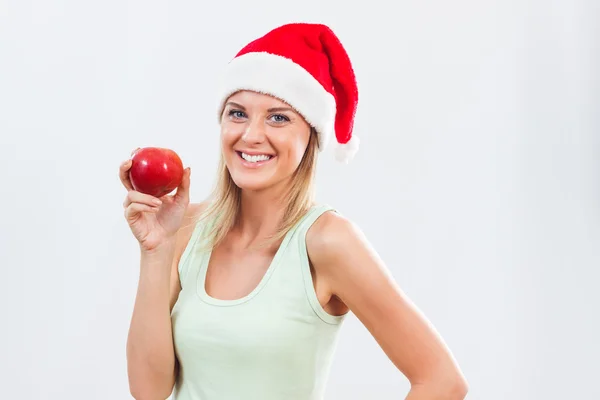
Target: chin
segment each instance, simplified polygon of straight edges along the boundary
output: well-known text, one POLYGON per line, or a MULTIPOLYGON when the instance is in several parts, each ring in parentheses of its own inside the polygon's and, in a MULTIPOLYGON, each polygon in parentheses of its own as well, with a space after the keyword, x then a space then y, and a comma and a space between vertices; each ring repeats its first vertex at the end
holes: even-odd
POLYGON ((231 178, 236 185, 243 190, 258 191, 266 189, 274 185, 277 181, 275 171, 261 170, 248 170, 234 165, 233 167, 229 166, 228 167, 231 178))
POLYGON ((277 180, 277 161, 279 160, 274 159, 267 163, 256 163, 252 164, 243 160, 236 154, 235 154, 227 160, 227 165, 231 178, 237 186, 243 190, 256 191, 260 191, 269 188, 275 184, 277 180))
POLYGON ((269 180, 261 179, 256 177, 240 176, 232 173, 232 179, 234 182, 240 189, 250 191, 259 191, 264 190, 274 185, 269 180))

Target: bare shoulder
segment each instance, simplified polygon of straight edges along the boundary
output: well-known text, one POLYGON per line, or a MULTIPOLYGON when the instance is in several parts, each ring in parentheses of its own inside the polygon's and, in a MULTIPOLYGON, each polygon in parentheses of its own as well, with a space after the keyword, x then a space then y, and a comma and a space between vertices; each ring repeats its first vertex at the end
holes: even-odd
POLYGON ((199 203, 190 203, 187 208, 181 227, 177 233, 175 253, 175 260, 176 264, 184 251, 186 246, 192 235, 197 222, 202 213, 206 210, 209 202, 203 202, 199 203))
POLYGON ((360 313, 366 298, 372 297, 374 293, 384 287, 392 288, 393 284, 389 272, 357 224, 345 217, 334 212, 328 211, 318 218, 307 233, 306 241, 308 254, 315 270, 326 282, 332 294, 339 298, 355 313, 360 313))
POLYGON ((186 227, 187 223, 191 222, 193 223, 197 222, 198 218, 199 218, 203 211, 205 211, 208 205, 208 201, 197 203, 190 203, 187 208, 182 227, 186 227))
POLYGON ((329 289, 330 293, 343 301, 347 306, 351 306, 351 299, 345 298, 345 293, 352 286, 359 283, 367 271, 363 268, 364 264, 360 260, 365 258, 365 253, 369 253, 370 249, 366 239, 356 224, 349 219, 333 211, 327 211, 317 219, 309 229, 306 236, 307 253, 316 274, 319 275, 329 289))
POLYGON ((186 217, 191 218, 195 218, 197 219, 203 211, 205 211, 208 206, 208 201, 203 201, 205 202, 195 203, 190 203, 186 212, 186 217))
POLYGON ((346 251, 348 247, 354 243, 362 241, 363 236, 359 228, 349 219, 333 211, 327 211, 317 219, 309 229, 306 236, 307 250, 312 260, 319 265, 320 269, 326 268, 330 263, 320 263, 317 261, 329 261, 337 255, 346 251))

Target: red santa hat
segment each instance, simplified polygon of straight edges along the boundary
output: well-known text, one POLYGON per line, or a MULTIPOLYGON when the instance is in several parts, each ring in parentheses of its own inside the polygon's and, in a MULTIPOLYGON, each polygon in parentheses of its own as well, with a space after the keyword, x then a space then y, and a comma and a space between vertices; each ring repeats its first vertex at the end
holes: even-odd
POLYGON ((338 161, 348 162, 358 150, 359 140, 353 133, 353 127, 358 98, 356 78, 348 55, 337 37, 330 28, 322 24, 292 23, 276 28, 242 48, 226 67, 219 92, 219 117, 221 116, 225 102, 234 93, 241 90, 248 90, 271 95, 286 102, 305 118, 307 122, 315 128, 319 137, 319 147, 322 151, 334 136, 337 142, 336 157, 338 161))

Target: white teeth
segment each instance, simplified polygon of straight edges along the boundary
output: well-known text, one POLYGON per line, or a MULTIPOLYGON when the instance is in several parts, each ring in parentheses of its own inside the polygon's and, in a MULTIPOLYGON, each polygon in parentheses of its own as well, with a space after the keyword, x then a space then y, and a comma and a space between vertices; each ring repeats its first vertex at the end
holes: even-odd
POLYGON ((256 162, 269 160, 272 157, 268 155, 249 155, 245 153, 242 152, 241 155, 243 159, 249 162, 256 162))

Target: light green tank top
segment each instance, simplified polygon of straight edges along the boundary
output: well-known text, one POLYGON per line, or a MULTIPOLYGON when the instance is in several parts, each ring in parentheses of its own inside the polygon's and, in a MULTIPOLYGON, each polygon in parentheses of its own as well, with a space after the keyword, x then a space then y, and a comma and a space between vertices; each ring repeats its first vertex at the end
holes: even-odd
POLYGON ((211 251, 201 251, 204 223, 197 224, 179 263, 179 272, 182 289, 172 311, 172 320, 175 352, 180 364, 180 371, 174 389, 173 400, 315 400, 323 398, 339 329, 346 316, 333 316, 322 308, 315 293, 307 255, 305 238, 308 229, 320 215, 333 208, 321 204, 310 209, 301 220, 288 232, 261 281, 254 290, 245 297, 233 300, 223 300, 210 297, 205 290, 205 279, 211 251))

